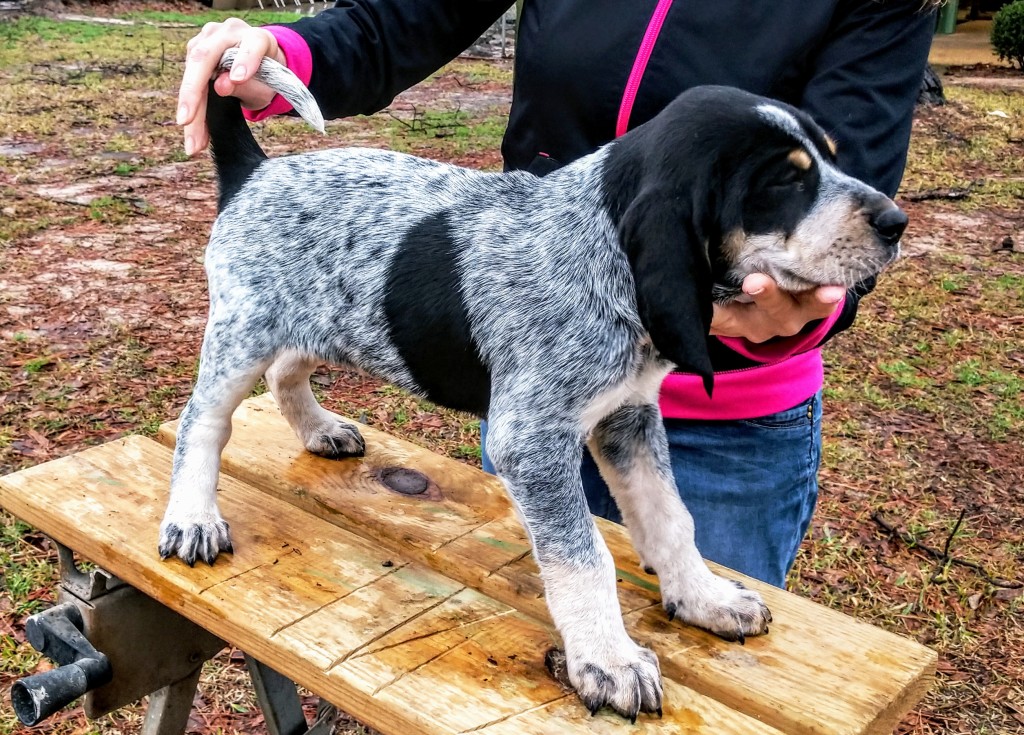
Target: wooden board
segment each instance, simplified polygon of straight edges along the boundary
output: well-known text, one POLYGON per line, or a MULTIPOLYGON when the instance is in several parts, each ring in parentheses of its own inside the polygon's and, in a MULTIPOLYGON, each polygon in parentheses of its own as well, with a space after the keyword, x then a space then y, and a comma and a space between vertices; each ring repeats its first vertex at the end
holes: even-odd
MULTIPOLYGON (((268 394, 245 402, 235 415, 232 438, 223 456, 223 471, 331 523, 379 543, 537 619, 549 622, 541 585, 524 533, 497 478, 360 424, 368 447, 364 459, 328 460, 306 453, 268 394), (391 467, 412 468, 428 476, 431 490, 420 498, 390 491, 380 483, 381 472, 391 467)), ((936 653, 919 644, 728 570, 715 569, 761 591, 774 617, 768 636, 748 638, 744 647, 679 623, 670 623, 661 609, 656 577, 643 573, 624 527, 599 519, 598 524, 617 562, 620 600, 633 638, 657 651, 665 676, 787 733, 890 733, 904 714, 923 696, 934 672, 936 653)), ((157 439, 172 447, 176 422, 162 426, 157 439)))
POLYGON ((781 735, 778 730, 669 680, 663 719, 642 717, 634 726, 605 710, 593 717, 550 677, 542 664, 545 651, 557 642, 553 632, 540 621, 443 575, 413 559, 351 533, 235 479, 223 476, 218 499, 231 524, 237 553, 221 557, 212 567, 159 559, 155 549, 171 465, 171 451, 151 440, 134 436, 0 478, 0 505, 114 574, 373 727, 390 735, 450 735, 467 732, 569 735, 587 732, 781 735))
MULTIPOLYGON (((0 479, 0 505, 381 731, 399 734, 477 731, 490 733, 633 732, 658 733, 887 733, 922 695, 934 670, 935 652, 777 589, 744 580, 763 592, 774 616, 770 634, 738 646, 667 619, 659 604, 657 580, 641 571, 623 528, 598 522, 618 564, 620 597, 630 633, 658 653, 666 680, 665 719, 642 718, 633 726, 606 712, 592 719, 575 698, 559 689, 542 666, 543 653, 556 642, 525 536, 498 481, 474 469, 360 425, 369 449, 366 458, 334 462, 304 452, 268 395, 245 403, 236 413, 233 436, 224 456, 220 507, 231 525, 236 554, 190 569, 176 560, 161 563, 154 550, 169 479, 170 451, 142 438, 122 440, 0 479), (396 467, 418 470, 429 478, 429 490, 421 496, 400 495, 381 484, 382 471, 396 467)), ((174 425, 165 425, 158 439, 173 445, 174 425)))

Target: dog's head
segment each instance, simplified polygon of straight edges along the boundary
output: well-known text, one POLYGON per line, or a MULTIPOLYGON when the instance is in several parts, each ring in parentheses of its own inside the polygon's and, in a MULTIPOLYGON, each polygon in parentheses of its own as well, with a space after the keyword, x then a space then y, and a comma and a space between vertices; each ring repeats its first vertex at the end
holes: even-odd
POLYGON ((633 269, 640 315, 658 351, 681 367, 702 374, 710 389, 711 366, 704 342, 710 328, 713 300, 728 301, 739 296, 742 279, 756 271, 770 275, 785 290, 804 291, 823 285, 853 286, 874 276, 897 256, 907 217, 888 197, 836 168, 835 144, 810 117, 793 107, 729 87, 697 87, 682 94, 658 115, 610 145, 604 168, 604 198, 633 269))

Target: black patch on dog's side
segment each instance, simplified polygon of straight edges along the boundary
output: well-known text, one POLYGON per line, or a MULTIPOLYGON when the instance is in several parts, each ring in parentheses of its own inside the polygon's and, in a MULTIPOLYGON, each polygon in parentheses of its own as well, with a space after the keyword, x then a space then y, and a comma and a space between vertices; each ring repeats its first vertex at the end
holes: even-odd
POLYGON ((384 306, 391 338, 413 378, 429 399, 445 406, 482 416, 486 415, 490 398, 490 373, 482 361, 471 332, 468 311, 461 295, 457 246, 452 227, 442 212, 427 217, 412 227, 396 252, 388 276, 384 306))

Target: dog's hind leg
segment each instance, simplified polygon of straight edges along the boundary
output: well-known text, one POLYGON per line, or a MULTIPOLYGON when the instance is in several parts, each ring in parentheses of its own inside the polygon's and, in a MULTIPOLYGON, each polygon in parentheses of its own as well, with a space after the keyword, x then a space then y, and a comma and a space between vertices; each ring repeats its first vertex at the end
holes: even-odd
POLYGON ((550 417, 528 418, 529 410, 517 409, 513 414, 498 415, 491 404, 487 450, 524 521, 544 583, 546 602, 564 642, 569 678, 585 706, 593 712, 606 704, 625 717, 635 720, 639 712, 661 713, 662 688, 659 665, 655 653, 634 643, 626 632, 617 598, 615 563, 596 527, 586 502, 579 471, 584 436, 575 429, 558 430, 550 417))
POLYGON ((212 317, 206 333, 195 389, 180 417, 172 470, 170 497, 160 529, 159 552, 163 559, 176 555, 191 566, 198 558, 211 565, 221 551, 232 551, 228 525, 221 516, 216 499, 221 453, 231 434, 231 418, 235 409, 250 392, 270 362, 271 356, 252 355, 237 339, 230 340, 219 334, 212 317))
POLYGON ((695 546, 693 520, 679 496, 670 465, 668 445, 660 412, 655 402, 623 405, 597 424, 587 444, 617 503, 634 544, 644 563, 658 574, 665 608, 669 615, 730 640, 743 640, 745 636, 765 633, 772 617, 760 596, 737 582, 717 576, 710 571, 695 546))
POLYGON ((293 350, 284 350, 277 356, 264 376, 281 411, 308 451, 329 458, 338 458, 350 456, 362 456, 365 451, 365 443, 357 428, 320 406, 312 391, 309 379, 320 361, 306 354, 293 350))

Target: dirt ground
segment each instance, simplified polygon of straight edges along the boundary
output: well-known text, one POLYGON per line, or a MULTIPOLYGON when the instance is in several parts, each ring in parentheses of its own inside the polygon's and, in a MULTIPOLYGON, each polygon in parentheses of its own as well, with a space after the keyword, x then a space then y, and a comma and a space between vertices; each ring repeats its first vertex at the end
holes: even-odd
MULTIPOLYGON (((794 592, 932 646, 941 654, 937 680, 925 699, 900 725, 900 734, 1024 733, 1024 280, 1024 92, 1016 75, 977 68, 948 70, 948 105, 919 110, 900 203, 911 217, 904 255, 863 303, 857 326, 828 345, 823 467, 818 512, 788 585, 794 592)), ((130 433, 148 433, 181 411, 193 378, 206 311, 202 252, 216 208, 209 160, 185 158, 172 120, 182 45, 205 17, 179 15, 190 3, 106 3, 104 15, 132 18, 130 27, 34 18, 0 21, 0 282, 0 475, 130 433)), ((480 168, 500 168, 499 144, 511 91, 511 62, 464 59, 452 64, 375 116, 330 123, 326 139, 287 119, 258 126, 259 140, 272 155, 340 144, 387 147, 480 168)), ((352 373, 324 367, 313 380, 328 407, 464 461, 479 464, 478 422, 352 373)), ((0 685, 5 697, 13 680, 46 666, 25 642, 23 619, 50 604, 57 560, 48 540, 5 514, 0 514, 0 685)), ((208 663, 189 732, 261 732, 264 727, 237 650, 208 663)), ((136 733, 142 709, 128 709, 93 723, 72 707, 35 731, 45 733, 136 733)), ((0 706, 0 734, 18 730, 6 700, 0 706)), ((358 724, 342 720, 338 732, 364 732, 358 724)))

